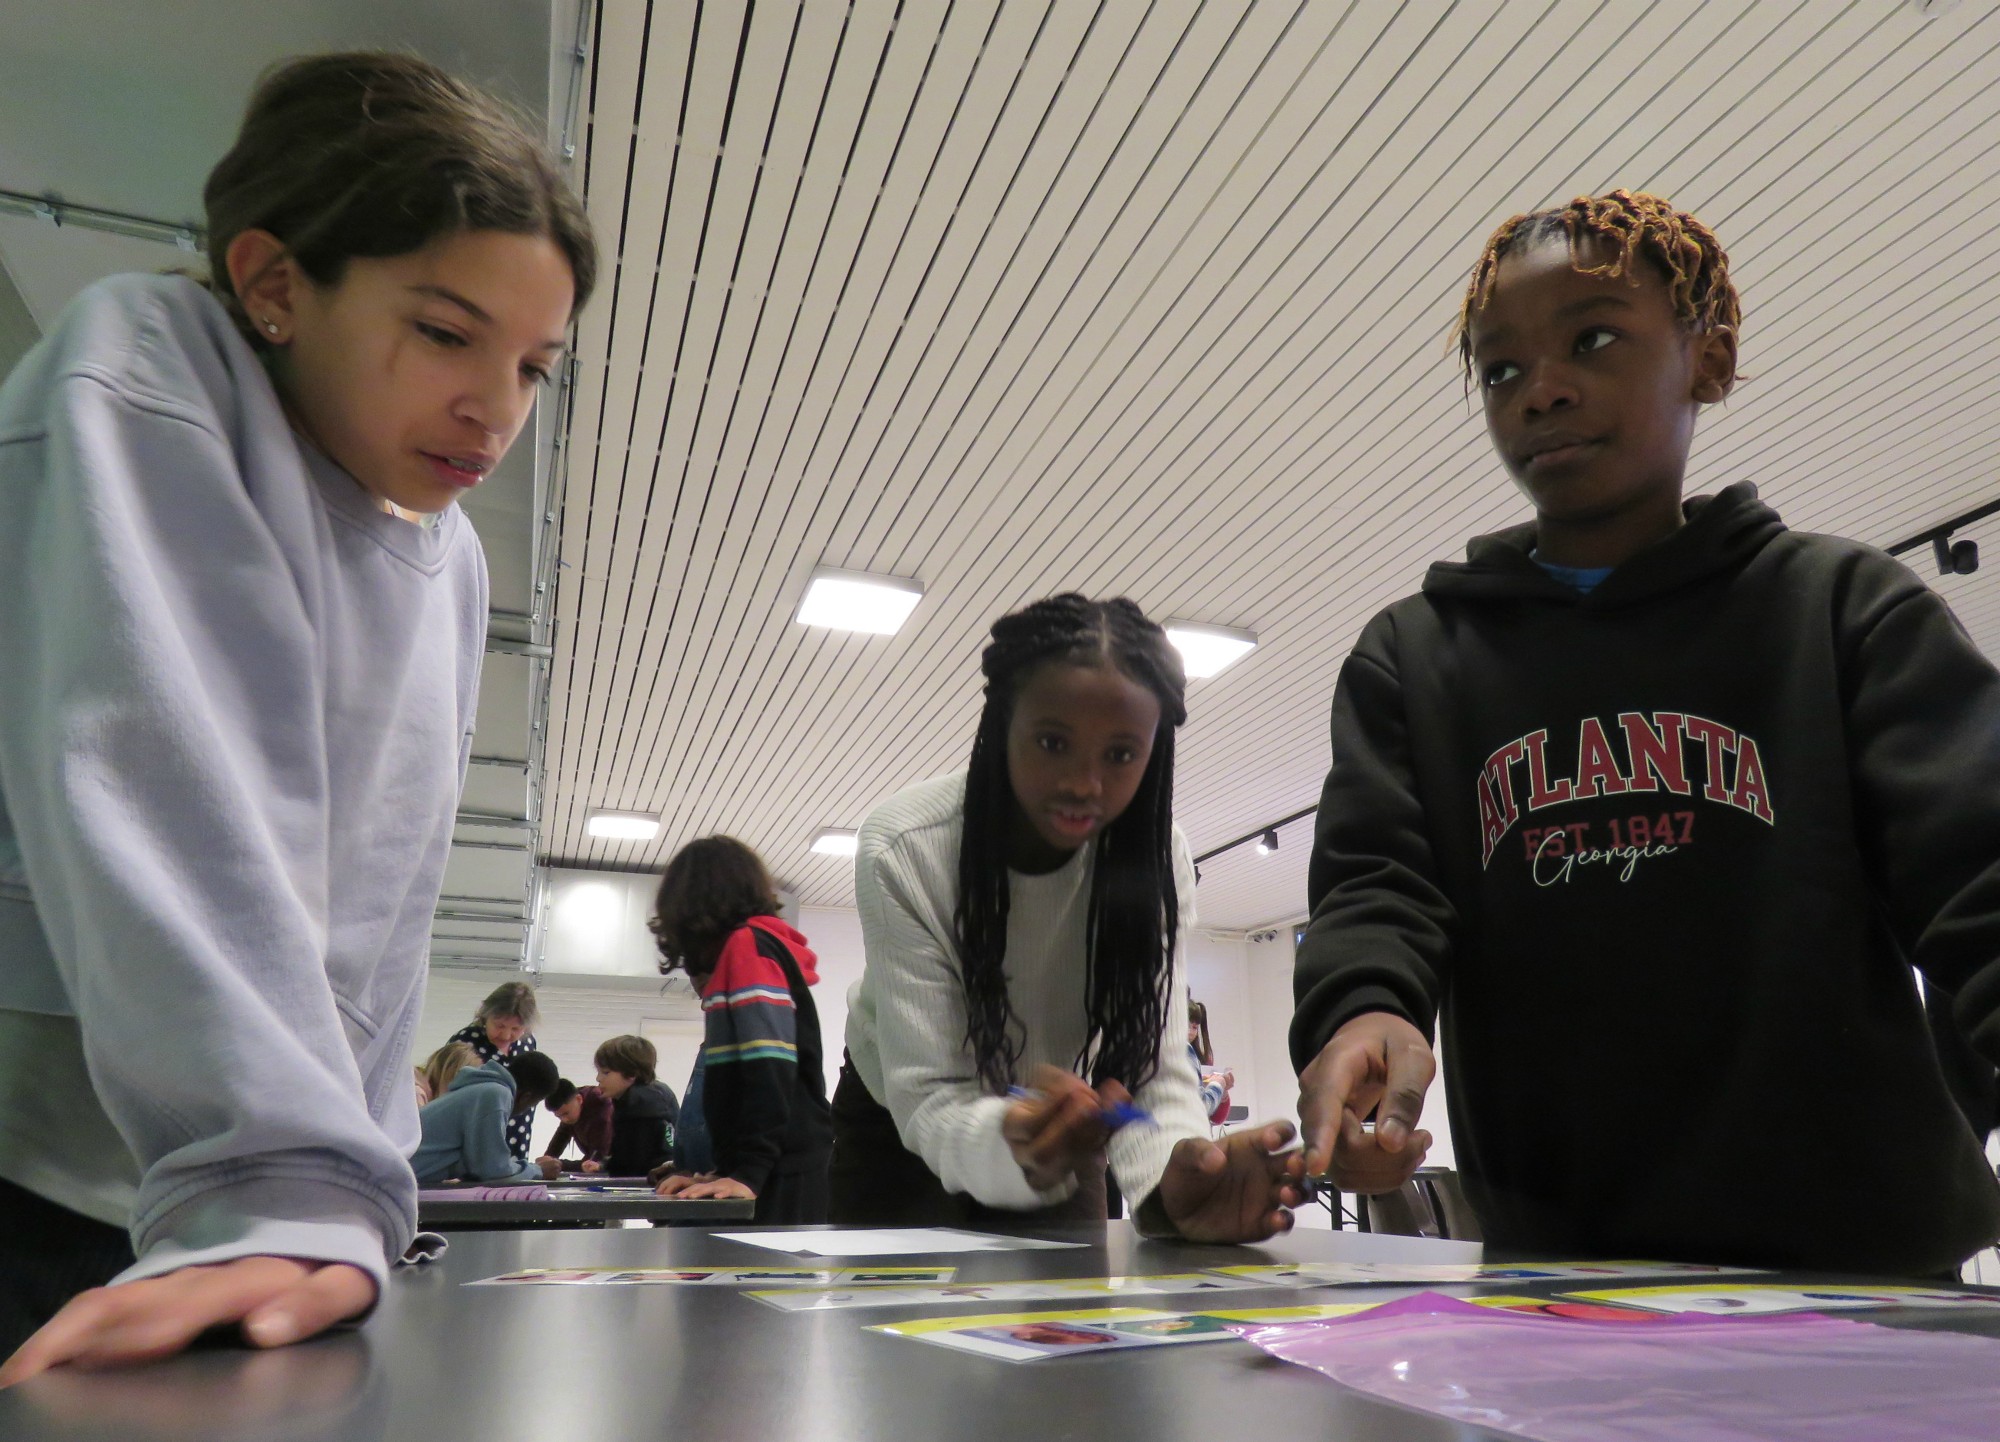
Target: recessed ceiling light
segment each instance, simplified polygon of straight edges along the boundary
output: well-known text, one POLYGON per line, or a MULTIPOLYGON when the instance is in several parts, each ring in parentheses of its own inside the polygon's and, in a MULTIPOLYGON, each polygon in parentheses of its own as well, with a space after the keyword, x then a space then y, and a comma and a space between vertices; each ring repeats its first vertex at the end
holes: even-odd
POLYGON ((1251 631, 1168 620, 1163 626, 1167 636, 1180 652, 1187 676, 1192 679, 1213 677, 1257 647, 1259 638, 1251 631))
POLYGON ((813 842, 810 849, 816 853, 835 856, 854 857, 858 850, 858 832, 854 830, 834 828, 821 831, 813 842))
POLYGON ((660 819, 656 814, 603 810, 589 812, 586 821, 586 831, 589 836, 605 839, 644 841, 653 839, 660 831, 660 819))
POLYGON ((914 580, 820 567, 813 573, 796 617, 798 622, 812 626, 893 636, 900 629, 924 593, 921 584, 914 580))

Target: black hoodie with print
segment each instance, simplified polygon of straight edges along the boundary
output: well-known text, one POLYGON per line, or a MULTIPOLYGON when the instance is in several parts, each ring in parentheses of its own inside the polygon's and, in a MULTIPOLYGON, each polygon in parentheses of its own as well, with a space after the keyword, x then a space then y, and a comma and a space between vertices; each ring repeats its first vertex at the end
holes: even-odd
POLYGON ((1687 504, 1688 525, 1618 568, 1588 596, 1551 578, 1531 559, 1532 525, 1473 541, 1466 562, 1433 565, 1419 594, 1374 617, 1343 668, 1332 709, 1333 765, 1323 794, 1309 884, 1313 915, 1298 952, 1292 1054, 1302 1069, 1343 1022, 1367 1010, 1398 1013, 1428 1032, 1440 1012, 1454 1151, 1490 1244, 1545 1254, 1652 1257, 1916 1275, 1939 1273, 2000 1236, 2000 1188, 1942 1081, 1910 966, 1955 999, 1956 1020, 1984 1055, 2000 1060, 2000 679, 1934 593, 1900 564, 1861 544, 1793 532, 1744 484, 1687 504))

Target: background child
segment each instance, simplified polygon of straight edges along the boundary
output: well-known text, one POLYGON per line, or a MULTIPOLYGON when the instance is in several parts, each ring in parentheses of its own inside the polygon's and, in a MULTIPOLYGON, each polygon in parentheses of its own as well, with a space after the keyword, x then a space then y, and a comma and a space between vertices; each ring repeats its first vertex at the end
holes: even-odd
POLYGON ((1292 1135, 1282 1123, 1212 1143, 1183 1037, 1181 947, 1195 885, 1186 844, 1171 820, 1175 728, 1185 719, 1183 669, 1164 632, 1129 601, 1094 602, 1073 593, 1044 600, 998 621, 982 659, 987 695, 967 772, 916 786, 878 807, 862 827, 855 879, 868 959, 850 998, 846 1060, 834 1098, 833 1219, 888 1225, 1105 1219, 1105 1152, 1146 1231, 1216 1240, 1262 1239, 1289 1226, 1297 1162, 1273 1155, 1292 1135), (1155 1121, 1107 1133, 1104 1109, 1133 1096, 1155 1121), (1024 1082, 1035 1095, 1009 1097, 1024 1082))
POLYGON ((126 274, 84 290, 0 388, 0 1060, 0 1097, 28 1085, 63 1102, 30 1117, 8 1107, 0 1156, 0 1354, 68 1303, 0 1372, 0 1386, 66 1360, 98 1365, 174 1351, 211 1326, 237 1324, 258 1345, 289 1343, 366 1309, 415 1230, 415 1185, 406 1157, 418 1138, 408 1047, 471 729, 488 612, 484 559, 456 500, 492 470, 518 435, 595 274, 588 222, 539 143, 493 103, 420 60, 345 54, 297 61, 268 75, 203 195, 215 281, 126 274))
POLYGON ((683 1094, 676 1124, 674 1147, 669 1169, 691 1175, 713 1172, 715 1168, 713 1149, 704 1114, 707 1061, 704 1048, 698 1050, 683 1094))
POLYGON ((479 1061, 476 1053, 464 1043, 450 1041, 432 1053, 421 1066, 415 1068, 415 1095, 419 1109, 442 1095, 460 1070, 479 1061))
MULTIPOLYGON (((531 984, 510 981, 495 988, 480 1004, 473 1021, 453 1034, 450 1040, 470 1046, 480 1061, 532 1052, 539 1046, 532 1031, 539 1018, 538 1003, 531 984)), ((531 1143, 533 1115, 531 1108, 511 1118, 508 1128, 508 1147, 518 1162, 526 1160, 531 1143)))
POLYGON ((713 1172, 674 1175, 660 1182, 661 1195, 756 1198, 756 1223, 816 1224, 828 1219, 827 1167, 832 1138, 818 1015, 809 989, 818 981, 814 955, 804 936, 779 918, 774 884, 757 853, 733 838, 718 836, 692 841, 673 856, 663 874, 651 923, 665 970, 684 966, 702 997, 704 1020, 702 1109, 713 1158, 713 1172))
POLYGON ((1188 1005, 1188 1041, 1190 1056, 1199 1080, 1202 1103, 1208 1115, 1211 1126, 1220 1126, 1226 1122, 1235 1078, 1232 1070, 1217 1068, 1208 1028, 1208 1020, 1205 1004, 1191 999, 1188 1005))
POLYGON ((553 1090, 560 1079, 555 1063, 543 1053, 533 1052, 498 1059, 461 1070, 443 1095, 420 1112, 421 1141, 410 1162, 420 1183, 454 1179, 492 1183, 551 1180, 560 1174, 560 1164, 548 1156, 530 1164, 514 1161, 507 1140, 508 1123, 517 1115, 530 1114, 553 1090))
POLYGON ((539 1163, 556 1161, 561 1171, 602 1172, 610 1156, 613 1131, 613 1104, 598 1086, 579 1088, 566 1080, 560 1080, 545 1100, 548 1109, 561 1123, 539 1163), (578 1159, 564 1159, 563 1154, 573 1140, 581 1153, 578 1159))
POLYGON ((1932 590, 1870 547, 1789 531, 1746 483, 1684 504, 1680 493, 1697 411, 1726 397, 1734 380, 1739 305, 1722 248, 1706 227, 1658 198, 1619 191, 1502 225, 1472 275, 1459 340, 1499 457, 1534 506, 1535 522, 1471 542, 1465 562, 1433 565, 1422 590, 1371 621, 1343 669, 1333 708, 1333 755, 1311 868, 1312 919, 1298 955, 1294 1046, 1312 1167, 1362 1193, 1393 1189, 1421 1159, 1429 1138, 1414 1128, 1433 1067, 1427 1036, 1441 1006, 1455 1152, 1489 1244, 1544 1255, 1654 1256, 1773 1267, 1938 1275, 2000 1234, 2000 1191, 1941 1081, 1910 967, 1938 982, 1972 1042, 2000 1057, 2000 680, 1932 590))
POLYGON ((593 1058, 598 1088, 613 1104, 613 1136, 605 1172, 615 1177, 640 1177, 666 1163, 671 1155, 679 1106, 673 1091, 656 1078, 657 1050, 652 1041, 629 1034, 612 1037, 599 1046, 593 1058))

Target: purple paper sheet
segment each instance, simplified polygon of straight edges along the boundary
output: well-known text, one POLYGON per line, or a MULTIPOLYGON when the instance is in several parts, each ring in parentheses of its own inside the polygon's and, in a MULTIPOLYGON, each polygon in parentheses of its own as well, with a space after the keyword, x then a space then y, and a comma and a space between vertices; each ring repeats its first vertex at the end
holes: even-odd
POLYGON ((1484 1307, 1426 1292, 1347 1317, 1237 1329, 1266 1352, 1374 1396, 1443 1417, 1542 1442, 1985 1442, 2000 1438, 2000 1343, 1984 1337, 1895 1329, 1812 1313, 1752 1317, 1648 1316, 1644 1322, 1557 1319, 1484 1307))

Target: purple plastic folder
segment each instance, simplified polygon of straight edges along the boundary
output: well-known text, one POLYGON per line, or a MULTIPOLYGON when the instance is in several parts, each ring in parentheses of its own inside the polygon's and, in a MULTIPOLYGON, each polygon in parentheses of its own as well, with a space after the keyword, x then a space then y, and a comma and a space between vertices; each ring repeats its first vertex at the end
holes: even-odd
POLYGON ((1368 1394, 1449 1419, 1543 1442, 1985 1442, 2000 1438, 2000 1342, 1983 1337, 1898 1329, 1811 1313, 1750 1317, 1650 1316, 1642 1320, 1571 1320, 1487 1308, 1425 1292, 1340 1319, 1236 1328, 1264 1351, 1368 1394))

